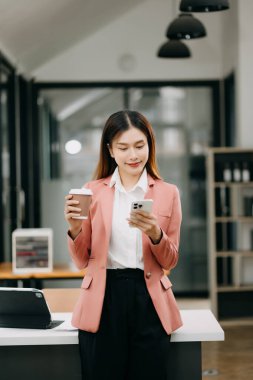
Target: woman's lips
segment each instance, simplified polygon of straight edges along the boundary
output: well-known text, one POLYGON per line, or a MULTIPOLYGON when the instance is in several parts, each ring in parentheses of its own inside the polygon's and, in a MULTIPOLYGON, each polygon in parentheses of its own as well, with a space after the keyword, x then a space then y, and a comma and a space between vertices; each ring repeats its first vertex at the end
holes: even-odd
POLYGON ((139 166, 141 162, 136 162, 138 163, 128 163, 129 166, 134 168, 139 166))

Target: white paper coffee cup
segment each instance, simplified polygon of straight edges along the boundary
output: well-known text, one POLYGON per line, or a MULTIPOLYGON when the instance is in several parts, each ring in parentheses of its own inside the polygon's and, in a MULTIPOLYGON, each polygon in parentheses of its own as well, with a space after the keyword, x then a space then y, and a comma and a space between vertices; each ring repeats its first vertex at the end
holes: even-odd
POLYGON ((76 206, 80 208, 81 208, 80 216, 74 216, 71 218, 76 219, 87 219, 88 217, 89 208, 91 203, 93 193, 91 189, 83 188, 79 188, 81 189, 71 189, 69 192, 69 194, 73 195, 73 199, 79 201, 79 205, 76 206))

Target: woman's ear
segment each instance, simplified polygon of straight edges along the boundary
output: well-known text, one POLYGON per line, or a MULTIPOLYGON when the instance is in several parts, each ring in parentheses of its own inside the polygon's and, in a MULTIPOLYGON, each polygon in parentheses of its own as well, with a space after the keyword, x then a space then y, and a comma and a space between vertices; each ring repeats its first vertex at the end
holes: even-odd
POLYGON ((112 158, 114 158, 113 152, 109 144, 107 144, 107 147, 109 151, 112 158))

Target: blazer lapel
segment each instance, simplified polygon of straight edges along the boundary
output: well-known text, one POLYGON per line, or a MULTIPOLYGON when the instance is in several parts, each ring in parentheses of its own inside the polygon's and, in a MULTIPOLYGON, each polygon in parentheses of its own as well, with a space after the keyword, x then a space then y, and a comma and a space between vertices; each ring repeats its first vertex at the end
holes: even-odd
MULTIPOLYGON (((158 204, 155 198, 155 196, 154 187, 156 182, 155 181, 149 174, 148 176, 148 188, 146 193, 144 199, 153 199, 154 203, 153 201, 152 214, 153 212, 156 216, 158 213, 158 204)), ((151 255, 147 255, 147 252, 149 248, 149 239, 147 235, 143 233, 142 234, 143 252, 144 264, 147 262, 149 262, 149 256, 151 255)))
POLYGON ((114 193, 115 191, 114 186, 112 187, 109 186, 111 177, 109 177, 104 180, 103 185, 104 183, 104 190, 102 194, 101 205, 101 212, 106 234, 106 243, 109 247, 109 242, 111 234, 112 222, 113 205, 114 197, 114 193))
POLYGON ((154 189, 155 183, 156 183, 154 179, 149 175, 148 176, 148 188, 146 193, 144 199, 153 199, 154 202, 153 203, 152 211, 156 216, 158 212, 158 206, 155 198, 154 189))

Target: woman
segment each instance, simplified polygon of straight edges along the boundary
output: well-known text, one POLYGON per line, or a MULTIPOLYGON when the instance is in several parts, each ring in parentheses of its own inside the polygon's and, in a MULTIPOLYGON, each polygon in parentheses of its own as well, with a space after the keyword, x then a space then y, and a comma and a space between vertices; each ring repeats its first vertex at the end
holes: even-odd
POLYGON ((127 110, 114 113, 106 122, 101 139, 100 156, 94 180, 84 185, 93 191, 92 201, 89 212, 89 219, 82 221, 71 218, 79 214, 78 202, 73 200, 71 195, 66 195, 65 218, 69 224, 68 243, 70 254, 78 268, 86 268, 80 297, 74 310, 72 322, 79 330, 79 342, 83 379, 88 380, 126 380, 157 379, 162 380, 171 379, 168 364, 168 357, 170 350, 170 333, 182 325, 179 311, 171 289, 172 284, 162 269, 169 270, 177 265, 181 218, 181 210, 179 193, 175 185, 165 183, 159 175, 155 155, 155 139, 151 125, 144 116, 137 112, 127 110), (131 202, 146 199, 153 199, 152 212, 136 211, 130 212, 131 202))

